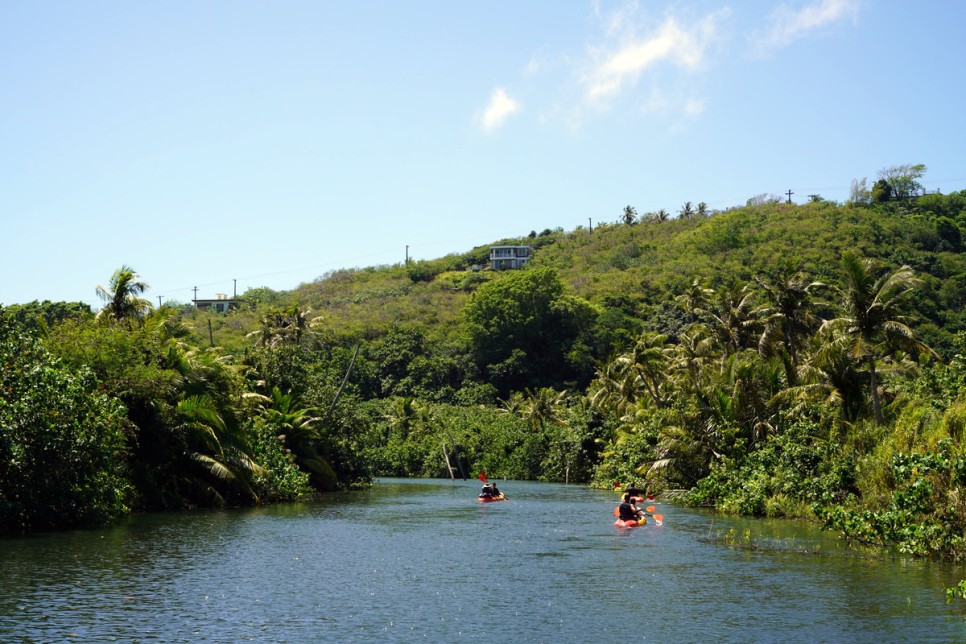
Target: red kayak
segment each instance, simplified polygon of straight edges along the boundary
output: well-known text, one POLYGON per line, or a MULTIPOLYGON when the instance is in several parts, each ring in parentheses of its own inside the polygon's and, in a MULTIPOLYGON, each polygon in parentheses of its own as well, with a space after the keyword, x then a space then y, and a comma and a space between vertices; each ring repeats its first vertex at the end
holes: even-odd
POLYGON ((614 523, 615 526, 628 528, 633 527, 637 527, 642 526, 646 524, 646 520, 643 516, 638 519, 624 520, 618 518, 614 523))
POLYGON ((480 502, 488 502, 503 501, 508 499, 504 494, 501 493, 495 496, 480 496, 476 498, 480 502))

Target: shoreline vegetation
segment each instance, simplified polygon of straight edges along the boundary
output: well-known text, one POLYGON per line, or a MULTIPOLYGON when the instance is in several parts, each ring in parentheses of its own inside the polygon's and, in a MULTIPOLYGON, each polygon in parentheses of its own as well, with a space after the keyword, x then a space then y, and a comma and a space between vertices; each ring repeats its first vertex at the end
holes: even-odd
POLYGON ((848 203, 831 202, 813 194, 805 205, 764 194, 721 212, 687 202, 674 217, 664 210, 640 215, 629 205, 610 223, 494 241, 494 245, 530 245, 533 257, 525 269, 496 271, 487 268, 489 245, 434 260, 333 272, 289 291, 251 288, 220 313, 173 301, 155 308, 146 296, 150 287, 132 267, 123 264, 97 292, 104 306, 49 301, 0 307, 0 519, 7 534, 105 524, 128 512, 258 504, 365 486, 376 476, 469 477, 484 469, 499 478, 572 482, 609 488, 612 481, 636 482, 654 493, 683 489, 678 502, 749 516, 788 517, 815 520, 858 544, 951 561, 966 560, 966 453, 962 447, 966 422, 966 262, 961 231, 966 224, 966 193, 924 194, 919 183, 925 165, 887 167, 872 188, 857 180, 848 203))

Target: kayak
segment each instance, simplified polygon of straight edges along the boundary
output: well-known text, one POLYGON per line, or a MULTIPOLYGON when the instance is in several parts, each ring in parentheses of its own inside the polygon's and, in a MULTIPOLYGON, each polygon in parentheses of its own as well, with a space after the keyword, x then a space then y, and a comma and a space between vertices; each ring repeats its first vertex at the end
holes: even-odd
POLYGON ((646 524, 646 520, 643 516, 638 519, 634 520, 635 519, 625 520, 619 519, 615 520, 614 525, 618 527, 635 527, 642 526, 646 524))
POLYGON ((484 497, 482 496, 477 497, 478 502, 489 502, 502 501, 507 500, 507 497, 502 493, 495 496, 484 497))

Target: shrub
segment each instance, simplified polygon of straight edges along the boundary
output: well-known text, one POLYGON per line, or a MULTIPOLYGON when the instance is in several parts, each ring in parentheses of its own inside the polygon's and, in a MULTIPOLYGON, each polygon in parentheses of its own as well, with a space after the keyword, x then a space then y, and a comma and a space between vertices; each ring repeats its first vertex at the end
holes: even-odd
POLYGON ((87 370, 71 371, 45 350, 37 339, 15 328, 0 311, 0 433, 0 531, 11 533, 103 524, 125 511, 123 499, 128 485, 121 473, 117 454, 123 443, 122 429, 123 407, 118 401, 95 391, 93 375, 87 370))

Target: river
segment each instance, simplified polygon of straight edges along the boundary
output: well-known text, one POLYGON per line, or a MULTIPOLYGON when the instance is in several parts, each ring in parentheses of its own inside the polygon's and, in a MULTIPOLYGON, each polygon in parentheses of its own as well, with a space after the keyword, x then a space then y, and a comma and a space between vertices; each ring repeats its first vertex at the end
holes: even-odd
POLYGON ((319 501, 238 510, 136 515, 106 529, 32 536, 0 542, 0 642, 305 642, 350 641, 613 642, 625 640, 663 642, 965 642, 966 628, 962 599, 947 605, 943 589, 966 577, 965 568, 888 556, 860 556, 843 547, 834 535, 797 522, 739 519, 658 502, 665 524, 623 530, 612 525, 616 494, 572 485, 509 481, 499 484, 507 502, 480 504, 475 499, 478 481, 382 479, 368 491, 329 495, 319 501))

